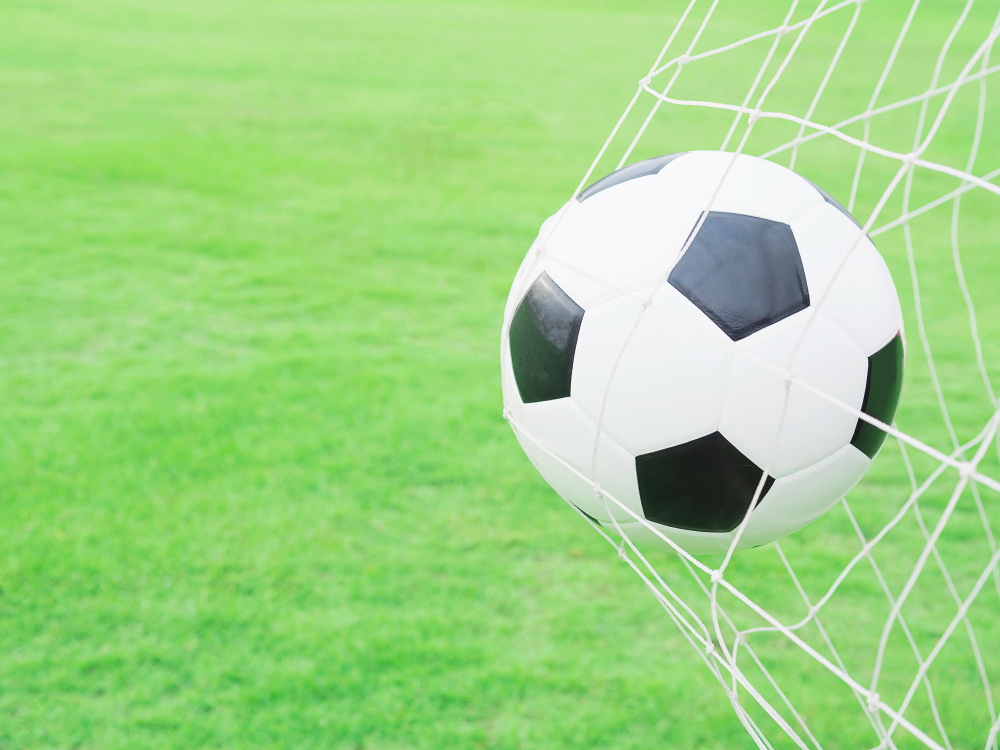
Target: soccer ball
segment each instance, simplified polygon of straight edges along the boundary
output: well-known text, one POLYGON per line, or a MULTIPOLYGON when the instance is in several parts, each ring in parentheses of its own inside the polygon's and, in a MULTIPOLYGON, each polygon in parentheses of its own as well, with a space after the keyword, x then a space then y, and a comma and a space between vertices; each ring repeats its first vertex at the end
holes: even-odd
POLYGON ((843 404, 890 424, 899 399, 904 361, 903 323, 897 293, 885 262, 855 219, 824 191, 789 169, 756 157, 717 152, 685 152, 634 163, 592 184, 546 221, 518 271, 508 299, 503 324, 501 363, 504 406, 524 451, 554 490, 592 519, 613 531, 608 509, 633 541, 669 547, 643 524, 601 493, 609 494, 691 554, 726 551, 749 508, 763 476, 762 491, 740 540, 740 547, 760 546, 788 535, 820 517, 863 477, 887 435, 843 408, 843 404))

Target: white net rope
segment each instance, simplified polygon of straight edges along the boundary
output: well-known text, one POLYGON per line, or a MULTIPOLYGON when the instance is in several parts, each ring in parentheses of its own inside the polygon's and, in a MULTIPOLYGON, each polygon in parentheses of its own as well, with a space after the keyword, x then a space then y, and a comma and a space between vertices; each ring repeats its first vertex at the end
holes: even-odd
MULTIPOLYGON (((961 246, 973 246, 977 258, 996 254, 1000 210, 999 164, 984 172, 978 162, 1000 156, 1000 138, 990 140, 987 81, 1000 67, 989 62, 1000 27, 1000 7, 978 8, 972 0, 936 7, 922 26, 920 0, 907 5, 861 0, 793 2, 777 25, 713 47, 706 43, 720 0, 691 0, 574 194, 584 188, 621 142, 620 169, 647 140, 652 154, 686 150, 688 133, 725 133, 716 149, 771 158, 808 174, 810 162, 821 186, 840 179, 848 210, 864 222, 854 246, 867 234, 909 271, 909 298, 904 303, 910 337, 906 386, 896 424, 884 424, 796 378, 793 353, 784 376, 786 409, 792 384, 816 394, 894 437, 887 443, 869 476, 819 522, 781 542, 733 555, 770 470, 766 465, 753 501, 727 553, 709 565, 665 537, 597 483, 595 442, 593 476, 585 476, 553 454, 504 410, 515 431, 593 487, 621 540, 582 514, 640 577, 722 687, 739 719, 757 747, 978 747, 997 750, 1000 720, 991 681, 1000 675, 1000 556, 989 514, 1000 495, 1000 410, 987 368, 988 354, 968 281, 982 275, 967 276, 961 246), (609 510, 614 505, 674 549, 673 555, 638 549, 609 510), (679 90, 693 69, 721 60, 688 86, 693 92, 732 93, 741 76, 721 71, 742 71, 751 81, 738 103, 682 97, 679 90), (927 318, 950 320, 951 332, 933 348, 927 318), (943 253, 959 287, 945 304, 943 253), (826 98, 841 115, 853 102, 862 110, 820 122, 826 98), (920 253, 927 254, 931 278, 918 275, 920 253), (922 92, 893 98, 920 77, 922 92), (784 92, 781 85, 794 65, 797 84, 784 92), (860 67, 846 64, 860 47, 866 55, 860 67), (866 22, 869 36, 851 46, 866 22), (807 88, 801 68, 814 72, 807 88)), ((623 291, 643 303, 633 333, 643 315, 666 314, 649 301, 654 294, 623 291)), ((813 320, 826 301, 825 295, 812 303, 813 320)), ((615 376, 617 361, 605 389, 605 405, 615 376)), ((544 236, 535 244, 538 257, 544 256, 544 236)))

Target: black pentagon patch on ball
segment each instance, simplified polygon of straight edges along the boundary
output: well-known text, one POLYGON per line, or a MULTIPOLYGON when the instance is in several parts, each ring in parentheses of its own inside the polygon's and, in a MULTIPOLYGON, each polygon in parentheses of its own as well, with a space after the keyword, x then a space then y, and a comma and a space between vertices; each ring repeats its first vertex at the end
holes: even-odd
POLYGON ((532 284, 520 302, 513 316, 509 332, 509 341, 513 373, 520 396, 524 404, 569 397, 574 356, 584 312, 552 279, 548 274, 543 272, 532 284))
POLYGON ((708 214, 687 250, 671 271, 668 281, 719 326, 735 342, 810 306, 805 274, 792 230, 787 224, 757 217, 714 211, 708 214))
MULTIPOLYGON (((638 456, 636 460, 638 487, 644 515, 647 519, 670 527, 705 532, 725 532, 733 530, 743 521, 764 471, 747 458, 720 433, 716 432, 680 445, 638 456)), ((761 501, 775 481, 768 475, 762 488, 761 501)))
POLYGON ((590 197, 602 191, 621 183, 640 177, 656 174, 665 166, 686 152, 666 155, 640 161, 622 168, 598 180, 585 189, 577 196, 577 200, 581 203, 590 197))
MULTIPOLYGON (((901 391, 904 362, 904 353, 901 335, 897 334, 889 343, 868 358, 868 371, 866 389, 861 409, 862 412, 877 419, 886 424, 891 424, 897 407, 901 391)), ((870 458, 874 458, 887 437, 887 433, 875 426, 859 418, 851 443, 870 458)))

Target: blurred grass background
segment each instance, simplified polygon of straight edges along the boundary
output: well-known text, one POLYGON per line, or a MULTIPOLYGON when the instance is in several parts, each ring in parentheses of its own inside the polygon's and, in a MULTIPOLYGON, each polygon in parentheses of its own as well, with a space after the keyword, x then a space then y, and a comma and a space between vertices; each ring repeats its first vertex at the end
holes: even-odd
MULTIPOLYGON (((750 747, 722 692, 635 577, 535 474, 501 417, 497 350, 503 306, 513 273, 539 226, 571 193, 682 11, 679 2, 379 3, 11 0, 0 12, 0 302, 0 746, 9 748, 224 747, 423 748, 750 747)), ((946 349, 940 365, 966 439, 988 416, 946 241, 950 208, 927 219, 926 238, 945 237, 922 262, 933 335, 946 349)), ((963 238, 989 366, 997 366, 1000 326, 993 199, 968 197, 963 238)), ((818 120, 861 110, 893 40, 885 20, 906 14, 899 1, 871 11, 818 120)), ((911 368, 900 426, 950 451, 911 324, 911 368)), ((958 10, 938 7, 919 17, 910 67, 886 100, 926 89, 934 56, 958 10)), ((774 95, 776 107, 803 113, 848 16, 823 32, 774 95)), ((729 123, 691 118, 658 121, 641 146, 656 153, 717 146, 729 123)), ((705 47, 781 23, 784 3, 720 4, 705 47)), ((739 70, 714 62, 690 86, 705 98, 740 100, 767 47, 753 47, 739 70)), ((899 463, 885 457, 858 493, 883 523, 909 487, 899 463)), ((804 172, 842 196, 851 174, 835 145, 820 145, 804 172)), ((977 93, 971 92, 938 157, 964 166, 977 93)), ((812 566, 824 581, 841 561, 812 528, 790 550, 815 550, 812 566)), ((907 266, 898 235, 880 241, 912 318, 907 266)), ((976 9, 950 75, 984 36, 995 11, 976 9)), ((973 522, 956 565, 973 577, 985 561, 973 522)), ((985 710, 957 690, 951 719, 971 730, 985 710)), ((816 695, 817 721, 837 728, 843 717, 816 695)), ((911 119, 873 134, 912 140, 911 119)), ((754 154, 789 136, 763 127, 754 154)), ((863 597, 845 610, 845 628, 872 606, 863 597)), ((872 202, 882 188, 874 176, 860 199, 872 202)), ((758 585, 782 572, 762 561, 758 585)), ((982 626, 997 633, 995 598, 982 626)), ((955 185, 927 183, 928 200, 955 185)), ((870 653, 858 647, 858 669, 870 669, 870 653)), ((897 578, 914 563, 900 552, 897 578)), ((858 546, 840 521, 849 555, 858 546)))

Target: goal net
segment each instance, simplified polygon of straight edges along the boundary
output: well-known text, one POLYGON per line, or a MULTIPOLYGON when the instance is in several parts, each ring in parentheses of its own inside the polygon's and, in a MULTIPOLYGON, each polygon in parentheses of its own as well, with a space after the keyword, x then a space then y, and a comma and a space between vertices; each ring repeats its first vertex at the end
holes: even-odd
MULTIPOLYGON (((1000 511, 1000 412, 989 369, 1000 365, 1000 187, 1000 108, 990 102, 988 84, 1000 66, 991 61, 992 46, 1000 32, 1000 3, 794 0, 788 5, 690 0, 577 189, 632 161, 664 153, 709 149, 752 154, 785 164, 823 187, 855 214, 888 262, 901 296, 909 346, 903 395, 893 426, 840 405, 891 435, 870 472, 838 505, 817 522, 781 542, 734 554, 742 525, 727 555, 694 556, 661 535, 673 554, 637 547, 615 520, 618 536, 592 524, 642 580, 718 683, 757 747, 998 748, 1000 712, 992 685, 1000 676, 1000 563, 995 527, 1000 511)), ((601 499, 646 523, 596 484, 601 499)))

